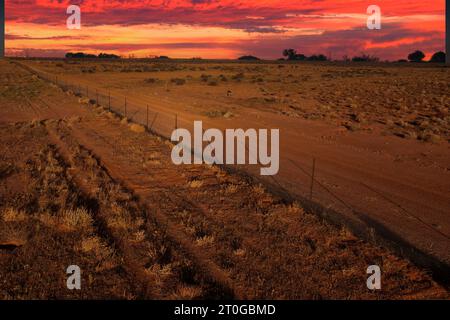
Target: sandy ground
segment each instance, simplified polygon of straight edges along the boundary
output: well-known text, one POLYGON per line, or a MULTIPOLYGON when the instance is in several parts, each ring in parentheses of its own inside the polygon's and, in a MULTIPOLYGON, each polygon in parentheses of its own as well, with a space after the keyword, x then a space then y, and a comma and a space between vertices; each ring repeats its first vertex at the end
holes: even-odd
POLYGON ((449 142, 450 134, 449 95, 450 73, 448 68, 419 66, 392 66, 296 64, 179 63, 173 62, 144 63, 140 62, 105 62, 97 63, 73 61, 43 61, 28 63, 33 67, 86 89, 93 96, 95 91, 114 96, 113 104, 122 112, 123 99, 127 98, 128 114, 140 121, 144 121, 146 104, 150 106, 151 116, 157 112, 155 127, 168 136, 173 129, 174 113, 178 118, 178 126, 191 128, 194 120, 203 120, 206 127, 225 128, 281 128, 281 167, 276 183, 299 197, 309 198, 312 158, 316 159, 316 177, 321 184, 314 187, 313 200, 328 208, 338 211, 347 219, 375 228, 396 242, 400 241, 413 246, 427 255, 449 264, 450 204, 450 153, 449 142))
POLYGON ((297 203, 288 203, 242 176, 228 173, 214 166, 174 166, 170 159, 171 145, 160 138, 129 124, 103 108, 81 103, 78 98, 33 76, 14 64, 2 61, 0 65, 2 72, 0 100, 0 218, 0 299, 60 298, 187 299, 209 298, 348 299, 448 298, 448 292, 433 281, 428 270, 419 268, 382 247, 363 241, 344 228, 339 228, 306 211, 297 203), (72 264, 78 264, 83 270, 83 290, 74 293, 65 288, 65 269, 72 264), (366 288, 366 267, 373 264, 380 265, 383 271, 383 290, 374 292, 366 288))

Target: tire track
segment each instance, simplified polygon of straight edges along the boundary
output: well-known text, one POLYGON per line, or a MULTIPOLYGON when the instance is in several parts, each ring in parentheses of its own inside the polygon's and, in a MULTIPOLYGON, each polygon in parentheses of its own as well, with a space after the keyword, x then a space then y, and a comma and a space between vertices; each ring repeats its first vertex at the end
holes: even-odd
POLYGON ((134 294, 141 298, 156 298, 151 291, 148 280, 142 270, 138 268, 138 264, 134 257, 130 254, 126 243, 116 236, 109 226, 104 216, 107 210, 97 198, 94 185, 87 183, 88 179, 85 178, 83 173, 73 161, 74 156, 55 130, 48 125, 46 125, 50 140, 55 146, 58 153, 61 157, 68 168, 75 184, 81 191, 91 201, 90 209, 94 209, 94 219, 100 233, 110 246, 118 249, 123 257, 125 271, 133 276, 133 282, 135 289, 134 294))
MULTIPOLYGON (((101 115, 92 127, 90 120, 74 125, 72 133, 77 140, 98 155, 102 166, 118 181, 139 197, 139 202, 144 205, 165 229, 169 236, 185 250, 207 272, 234 291, 236 297, 245 298, 316 297, 318 293, 313 288, 320 285, 318 281, 311 281, 316 277, 328 277, 329 272, 341 272, 339 268, 355 268, 351 265, 356 262, 362 271, 370 255, 389 257, 389 253, 371 245, 354 240, 349 241, 336 230, 313 218, 300 215, 300 219, 288 214, 289 209, 262 189, 245 183, 231 196, 222 190, 221 183, 243 182, 225 174, 222 182, 204 167, 187 166, 181 169, 170 164, 168 152, 161 150, 163 162, 142 172, 139 159, 145 158, 144 146, 148 148, 162 143, 153 137, 138 138, 131 133, 127 134, 123 125, 113 125, 107 117, 100 121, 101 115), (202 246, 197 243, 212 236, 217 240, 202 246), (324 237, 328 232, 331 239, 335 239, 338 243, 329 245, 324 237), (296 280, 307 284, 300 291, 296 284, 296 280), (190 187, 186 184, 202 181, 200 187, 190 187), (307 234, 323 232, 316 240, 307 234), (319 263, 325 264, 322 270, 316 268, 319 263), (307 268, 299 273, 297 268, 307 268), (316 256, 317 261, 308 261, 316 256)), ((334 292, 335 287, 329 286, 320 289, 325 297, 343 297, 344 288, 338 288, 348 281, 345 277, 334 285, 339 291, 334 292)), ((357 284, 365 280, 352 279, 352 284, 362 295, 366 292, 357 284)), ((423 287, 418 286, 415 292, 422 292, 423 287)))
MULTIPOLYGON (((206 297, 213 298, 239 298, 236 293, 228 277, 205 257, 191 247, 190 243, 180 236, 180 230, 166 219, 154 205, 145 201, 134 199, 138 204, 143 207, 147 213, 145 217, 145 226, 147 234, 153 234, 159 231, 164 230, 163 234, 172 245, 176 247, 180 247, 180 255, 193 263, 191 269, 188 263, 181 271, 179 282, 184 282, 188 285, 198 282, 204 287, 206 297), (155 219, 157 223, 157 227, 150 221, 151 219, 155 219)), ((126 239, 115 236, 113 231, 109 230, 108 232, 114 240, 114 242, 125 258, 125 262, 128 266, 128 270, 134 274, 138 281, 148 283, 150 277, 147 276, 142 262, 139 262, 138 256, 142 256, 146 253, 133 254, 137 248, 132 248, 126 239)), ((57 128, 58 132, 50 129, 52 139, 58 147, 63 157, 72 163, 73 173, 77 178, 78 183, 85 192, 95 197, 92 191, 93 186, 86 184, 83 172, 79 168, 79 164, 75 164, 71 161, 72 155, 67 144, 72 138, 66 128, 57 128), (64 142, 60 137, 62 132, 64 136, 64 142)), ((80 145, 79 147, 90 155, 97 162, 96 165, 113 183, 121 185, 134 197, 133 193, 129 191, 126 184, 113 175, 106 165, 86 147, 80 145)), ((145 288, 144 289, 145 294, 144 298, 165 298, 170 297, 167 286, 153 282, 151 286, 159 296, 149 295, 150 285, 145 288)), ((97 218, 104 225, 106 229, 110 229, 106 214, 107 209, 102 207, 101 201, 97 218)), ((161 260, 168 259, 162 255, 161 260)), ((168 249, 171 251, 177 251, 173 249, 168 249)), ((177 253, 173 255, 176 257, 177 253)))

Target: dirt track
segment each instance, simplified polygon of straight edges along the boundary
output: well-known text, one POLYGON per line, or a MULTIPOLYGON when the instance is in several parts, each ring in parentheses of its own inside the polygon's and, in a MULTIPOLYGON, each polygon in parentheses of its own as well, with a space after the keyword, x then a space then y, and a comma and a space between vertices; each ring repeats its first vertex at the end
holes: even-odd
POLYGON ((313 157, 317 162, 316 178, 325 187, 344 201, 345 206, 324 188, 316 184, 313 199, 324 206, 335 210, 351 221, 361 222, 388 235, 394 242, 401 241, 449 265, 450 203, 450 173, 449 169, 450 149, 448 142, 449 124, 448 107, 448 69, 403 67, 337 67, 308 65, 280 67, 276 65, 190 64, 166 63, 142 66, 138 63, 81 63, 73 65, 50 62, 35 63, 31 66, 85 87, 111 93, 117 100, 120 112, 122 100, 127 97, 129 114, 136 114, 136 120, 144 121, 146 104, 159 114, 155 125, 167 136, 172 130, 174 113, 178 114, 179 126, 190 128, 194 120, 203 120, 205 127, 224 128, 281 128, 281 164, 277 182, 292 193, 304 197, 309 196, 311 166, 313 157), (186 79, 186 84, 179 86, 172 83, 172 79, 186 79), (228 89, 233 93, 231 97, 225 96, 228 89), (223 115, 228 112, 232 114, 231 119, 223 115))
POLYGON ((252 184, 243 178, 209 166, 174 166, 170 160, 170 145, 155 136, 131 131, 129 125, 104 109, 78 103, 78 99, 37 79, 16 66, 1 61, 1 69, 7 76, 3 78, 0 117, 1 145, 1 165, 0 188, 2 219, 0 230, 0 298, 124 298, 128 299, 261 298, 368 298, 446 298, 448 293, 433 282, 428 274, 386 250, 360 240, 347 230, 334 227, 306 212, 297 204, 286 204, 260 186, 252 184), (77 293, 69 292, 65 287, 65 268, 71 264, 79 264, 85 274, 83 291, 77 293), (372 264, 381 265, 383 272, 383 290, 375 293, 367 290, 365 269, 372 264), (8 88, 14 87, 20 94, 13 96, 8 88))

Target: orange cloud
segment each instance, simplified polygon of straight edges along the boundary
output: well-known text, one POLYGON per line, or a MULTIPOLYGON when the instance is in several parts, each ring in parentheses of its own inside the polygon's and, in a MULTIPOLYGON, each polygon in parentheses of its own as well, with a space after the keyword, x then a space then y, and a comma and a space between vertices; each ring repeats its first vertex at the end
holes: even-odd
POLYGON ((367 30, 366 25, 368 1, 314 0, 279 1, 271 0, 237 1, 233 0, 150 0, 138 1, 102 0, 98 1, 12 0, 6 3, 6 46, 8 54, 23 54, 24 50, 45 54, 62 55, 67 51, 83 50, 87 52, 97 53, 104 51, 125 55, 132 54, 143 56, 164 54, 174 57, 234 58, 242 54, 251 54, 266 58, 278 58, 284 48, 291 47, 306 54, 321 53, 332 53, 336 59, 344 54, 353 55, 363 52, 377 54, 383 59, 403 59, 411 49, 419 49, 430 52, 444 49, 445 9, 443 1, 416 2, 388 0, 382 1, 382 30, 367 30), (82 10, 82 30, 68 30, 65 26, 67 16, 65 11, 68 5, 78 3, 82 10))

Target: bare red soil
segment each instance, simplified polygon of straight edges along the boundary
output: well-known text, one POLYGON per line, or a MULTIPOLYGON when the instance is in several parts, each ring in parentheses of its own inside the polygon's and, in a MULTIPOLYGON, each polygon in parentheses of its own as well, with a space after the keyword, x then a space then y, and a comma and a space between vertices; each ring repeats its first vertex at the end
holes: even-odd
POLYGON ((0 103, 0 213, 0 299, 89 298, 153 299, 247 298, 254 299, 388 299, 448 298, 448 291, 434 282, 428 270, 420 268, 386 248, 360 239, 347 229, 338 227, 306 211, 297 203, 287 203, 263 187, 240 175, 228 173, 216 166, 174 166, 170 159, 171 144, 154 135, 137 129, 104 108, 79 102, 78 98, 35 77, 16 65, 2 61, 0 65, 2 72, 0 103), (83 271, 83 289, 76 293, 65 288, 66 267, 73 264, 79 265, 83 271), (366 268, 374 264, 380 265, 383 271, 383 288, 379 291, 369 291, 366 286, 366 268))

